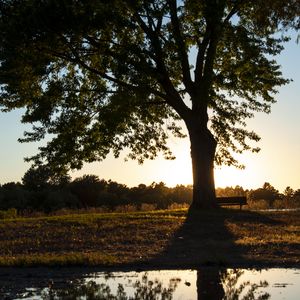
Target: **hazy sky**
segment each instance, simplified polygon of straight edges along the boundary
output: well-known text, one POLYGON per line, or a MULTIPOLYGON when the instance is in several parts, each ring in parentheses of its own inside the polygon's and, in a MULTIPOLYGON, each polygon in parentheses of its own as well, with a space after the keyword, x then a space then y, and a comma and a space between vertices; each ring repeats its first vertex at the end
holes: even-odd
MULTIPOLYGON (((258 145, 262 149, 260 153, 256 154, 243 153, 240 157, 240 161, 246 165, 246 170, 238 170, 232 167, 215 168, 216 187, 241 185, 246 188, 256 188, 262 186, 265 181, 269 182, 281 191, 288 185, 295 189, 300 188, 300 44, 296 44, 295 38, 285 45, 285 49, 277 59, 282 66, 283 75, 287 78, 292 78, 293 82, 280 88, 276 98, 278 102, 274 104, 271 114, 267 115, 262 113, 257 114, 255 118, 248 121, 249 126, 260 135, 262 139, 258 145)), ((171 186, 182 183, 191 185, 192 179, 188 139, 180 140, 172 138, 169 143, 177 159, 173 161, 167 161, 160 157, 153 161, 147 161, 141 166, 135 161, 124 162, 124 156, 116 160, 111 155, 104 161, 85 165, 82 170, 70 173, 73 178, 86 174, 95 174, 104 179, 109 179, 132 186, 142 183, 149 184, 154 181, 158 182, 162 181, 171 186)), ((25 171, 29 168, 29 164, 25 163, 23 157, 33 155, 37 149, 37 144, 21 144, 16 141, 29 126, 20 123, 21 110, 8 113, 0 113, 0 138, 1 142, 0 155, 0 184, 12 181, 20 181, 25 171)))

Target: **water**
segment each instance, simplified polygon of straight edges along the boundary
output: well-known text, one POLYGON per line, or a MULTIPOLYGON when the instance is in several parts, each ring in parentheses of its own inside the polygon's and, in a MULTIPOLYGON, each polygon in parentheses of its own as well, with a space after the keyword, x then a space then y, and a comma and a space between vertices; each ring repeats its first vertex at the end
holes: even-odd
POLYGON ((300 299, 300 269, 265 269, 261 270, 247 269, 229 269, 203 268, 198 270, 175 270, 115 272, 88 272, 81 269, 41 269, 23 270, 0 272, 0 299, 27 299, 36 300, 45 299, 49 300, 72 299, 88 300, 111 299, 120 299, 124 300, 135 299, 182 299, 186 300, 193 299, 244 299, 281 299, 296 300, 300 299))
POLYGON ((269 212, 292 212, 299 211, 300 209, 300 208, 296 208, 284 209, 270 208, 268 209, 262 209, 252 210, 254 211, 269 212))

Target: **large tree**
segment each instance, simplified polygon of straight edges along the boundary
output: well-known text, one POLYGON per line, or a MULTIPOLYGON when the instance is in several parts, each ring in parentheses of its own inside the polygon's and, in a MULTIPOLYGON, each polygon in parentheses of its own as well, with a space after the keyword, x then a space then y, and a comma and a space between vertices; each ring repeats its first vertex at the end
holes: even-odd
POLYGON ((297 26, 299 11, 299 0, 289 1, 189 0, 144 0, 134 1, 126 0, 98 1, 52 0, 2 0, 0 10, 0 64, 1 104, 5 110, 26 107, 22 122, 33 123, 33 132, 26 132, 22 141, 39 141, 49 134, 51 138, 38 154, 30 158, 38 165, 46 164, 58 172, 72 168, 80 168, 83 163, 104 159, 111 150, 117 158, 123 148, 129 149, 128 156, 141 162, 145 159, 153 159, 160 151, 168 158, 174 158, 166 144, 169 133, 182 138, 183 134, 178 122, 179 118, 185 123, 191 143, 194 188, 193 193, 193 206, 199 208, 216 207, 213 168, 215 164, 239 165, 232 153, 246 150, 259 151, 251 142, 259 140, 259 136, 246 128, 245 119, 252 117, 255 111, 269 112, 277 87, 288 82, 282 76, 279 66, 272 57, 280 53, 286 38, 277 32, 291 26, 297 26))

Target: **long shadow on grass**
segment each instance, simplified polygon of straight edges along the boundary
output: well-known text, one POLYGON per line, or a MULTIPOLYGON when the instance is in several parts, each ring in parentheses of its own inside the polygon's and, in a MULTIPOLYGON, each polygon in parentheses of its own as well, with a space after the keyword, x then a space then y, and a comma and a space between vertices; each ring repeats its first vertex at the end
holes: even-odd
MULTIPOLYGON (((249 249, 236 244, 236 237, 228 230, 227 223, 229 222, 242 229, 243 223, 252 224, 254 223, 259 224, 278 225, 278 221, 273 220, 264 215, 258 213, 246 211, 241 211, 230 209, 221 209, 217 211, 210 211, 200 212, 190 211, 184 223, 175 233, 166 249, 151 260, 146 262, 142 265, 148 269, 154 268, 160 268, 164 269, 173 268, 180 268, 182 269, 193 268, 197 270, 197 278, 196 282, 197 294, 197 299, 224 299, 226 290, 222 284, 222 279, 227 272, 226 267, 234 267, 252 266, 258 263, 253 259, 247 258, 249 249)), ((110 291, 107 284, 101 285, 94 283, 88 284, 84 282, 85 274, 95 271, 101 271, 98 269, 90 270, 78 268, 72 269, 70 268, 65 275, 59 268, 53 271, 45 270, 28 271, 20 270, 15 273, 9 272, 7 274, 1 273, 0 280, 0 298, 8 291, 10 295, 17 295, 23 292, 29 287, 36 287, 37 292, 41 294, 45 287, 51 287, 46 293, 54 295, 52 299, 74 299, 78 296, 91 295, 89 299, 99 299, 99 292, 107 296, 110 291), (8 286, 6 289, 1 288, 1 283, 8 286), (53 288, 51 278, 55 278, 53 288), (66 293, 72 297, 65 298, 66 293), (62 297, 55 298, 58 294, 62 297), (27 276, 23 272, 28 272, 27 276), (15 283, 11 283, 14 279, 15 283)), ((136 284, 138 291, 153 290, 152 286, 149 282, 145 280, 136 284)), ((235 277, 227 276, 227 280, 238 278, 237 274, 235 277)), ((129 299, 124 292, 123 293, 123 299, 129 299)), ((235 283, 229 285, 236 289, 235 283)), ((170 296, 173 290, 168 289, 170 296)), ((241 270, 232 270, 238 273, 241 270)), ((144 299, 138 296, 136 299, 144 299)), ((122 299, 110 297, 110 299, 122 299)), ((149 297, 146 299, 158 299, 149 297)), ((185 282, 186 286, 191 283, 185 282)), ((247 299, 255 299, 250 297, 247 299)), ((131 265, 130 268, 135 267, 131 265)))
MULTIPOLYGON (((225 268, 262 267, 261 262, 249 257, 248 252, 253 250, 236 244, 236 236, 228 229, 228 223, 234 224, 236 231, 240 227, 242 231, 243 224, 259 224, 278 225, 278 221, 273 220, 264 215, 258 213, 246 211, 241 211, 233 209, 220 209, 216 211, 207 211, 201 212, 193 211, 189 211, 186 219, 182 226, 177 230, 166 249, 150 261, 144 263, 155 268, 169 268, 186 269, 191 268, 197 270, 197 278, 196 282, 197 294, 197 299, 227 299, 226 291, 230 293, 235 292, 237 295, 243 291, 244 287, 250 286, 253 293, 246 299, 255 299, 255 292, 257 287, 251 283, 243 283, 239 288, 237 285, 237 279, 242 273, 242 269, 233 269, 229 271, 225 268), (224 283, 228 285, 225 292, 224 283)), ((269 295, 265 292, 264 299, 269 299, 269 295)))
POLYGON ((247 247, 236 244, 236 238, 229 230, 227 224, 229 222, 235 226, 235 231, 242 230, 243 223, 251 224, 252 223, 274 225, 278 224, 278 221, 273 220, 264 215, 255 212, 245 211, 241 211, 233 209, 220 209, 216 211, 198 211, 190 210, 184 223, 175 233, 168 246, 148 264, 168 267, 193 268, 200 266, 254 266, 259 262, 248 256, 249 252, 254 250, 247 247))
MULTIPOLYGON (((255 293, 256 287, 250 283, 245 283, 245 285, 237 286, 237 279, 244 272, 240 269, 233 269, 229 271, 225 268, 240 268, 252 266, 262 267, 261 262, 256 261, 252 256, 247 255, 251 249, 237 244, 235 235, 228 229, 228 223, 234 224, 236 230, 242 229, 243 224, 259 224, 278 225, 279 222, 258 213, 246 211, 241 211, 233 209, 220 209, 216 211, 207 211, 201 212, 193 211, 189 211, 186 219, 182 226, 177 230, 166 249, 154 258, 149 264, 161 268, 173 268, 184 269, 191 268, 197 270, 197 278, 196 282, 197 294, 197 299, 213 299, 220 300, 226 298, 226 291, 232 292, 232 288, 237 295, 248 285, 251 286, 253 294, 249 295, 248 299, 255 299, 255 293), (230 288, 225 289, 226 283, 230 288)), ((264 299, 269 299, 269 295, 265 292, 264 299)))

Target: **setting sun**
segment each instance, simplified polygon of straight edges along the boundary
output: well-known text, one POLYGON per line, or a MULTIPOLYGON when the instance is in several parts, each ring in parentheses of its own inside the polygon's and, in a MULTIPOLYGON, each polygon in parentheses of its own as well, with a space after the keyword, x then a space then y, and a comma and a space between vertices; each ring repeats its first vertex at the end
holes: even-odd
POLYGON ((215 168, 215 183, 216 187, 222 187, 239 185, 244 187, 248 187, 250 179, 249 176, 248 172, 246 170, 242 170, 232 167, 226 167, 228 166, 220 168, 220 167, 215 168))

